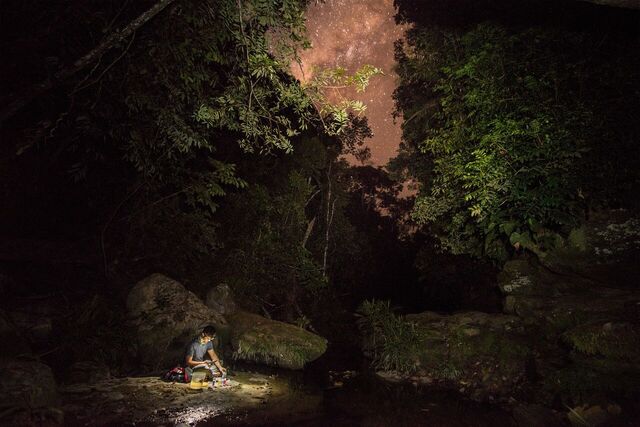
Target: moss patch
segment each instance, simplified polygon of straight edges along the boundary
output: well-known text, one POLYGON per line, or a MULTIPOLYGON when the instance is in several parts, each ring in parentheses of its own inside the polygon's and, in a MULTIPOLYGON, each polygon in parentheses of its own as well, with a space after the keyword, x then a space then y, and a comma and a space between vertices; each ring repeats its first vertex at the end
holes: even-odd
POLYGON ((492 396, 513 396, 526 379, 526 364, 531 355, 531 350, 524 334, 523 326, 517 317, 473 312, 467 312, 446 316, 441 316, 434 313, 425 313, 407 316, 410 320, 417 322, 420 334, 426 338, 420 353, 421 374, 438 381, 449 383, 458 390, 462 390, 476 400, 484 400, 492 396))
POLYGON ((588 355, 599 355, 609 358, 625 360, 635 362, 640 362, 640 332, 637 326, 626 322, 598 322, 578 326, 565 333, 563 337, 570 345, 578 351, 588 355))
POLYGON ((302 369, 305 364, 318 358, 326 351, 327 341, 323 338, 293 325, 267 319, 258 315, 240 311, 229 318, 231 339, 231 343, 233 350, 233 357, 237 359, 291 369, 302 369))
POLYGON ((582 252, 586 251, 588 248, 588 243, 586 233, 584 227, 580 227, 571 231, 567 239, 567 245, 569 248, 576 249, 582 252))

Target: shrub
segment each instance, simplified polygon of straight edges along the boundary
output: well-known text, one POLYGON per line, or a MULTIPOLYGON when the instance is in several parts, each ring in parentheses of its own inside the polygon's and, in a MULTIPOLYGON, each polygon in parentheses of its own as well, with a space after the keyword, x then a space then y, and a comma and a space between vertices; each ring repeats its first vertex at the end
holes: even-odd
POLYGON ((419 353, 424 340, 414 322, 407 321, 400 316, 396 316, 391 309, 388 301, 364 301, 358 309, 358 313, 361 317, 358 322, 360 328, 364 335, 363 351, 372 357, 372 364, 376 369, 385 370, 393 370, 403 374, 410 374, 416 371, 419 364, 419 353))

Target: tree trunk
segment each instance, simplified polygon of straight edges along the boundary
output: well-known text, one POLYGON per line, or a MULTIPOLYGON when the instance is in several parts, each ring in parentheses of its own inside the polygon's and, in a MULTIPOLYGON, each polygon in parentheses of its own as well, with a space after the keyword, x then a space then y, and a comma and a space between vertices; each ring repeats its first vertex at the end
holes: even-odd
MULTIPOLYGON (((330 163, 328 168, 327 175, 327 179, 328 183, 327 186, 326 211, 325 234, 325 245, 323 257, 323 265, 322 269, 324 278, 328 277, 327 276, 327 263, 328 253, 330 238, 330 228, 333 216, 331 205, 332 188, 331 177, 331 170, 332 164, 330 163)), ((334 201, 333 208, 335 208, 335 199, 334 201)))
POLYGON ((306 250, 306 245, 312 231, 313 230, 316 219, 316 217, 315 217, 308 223, 307 227, 302 243, 302 248, 306 250))
POLYGON ((7 107, 3 109, 0 115, 0 125, 10 118, 38 97, 64 82, 77 73, 99 58, 106 52, 127 38, 135 31, 176 0, 159 0, 155 5, 132 21, 127 26, 120 30, 114 32, 99 45, 88 53, 73 63, 72 65, 61 70, 55 74, 53 79, 49 79, 31 87, 24 94, 9 102, 7 107))

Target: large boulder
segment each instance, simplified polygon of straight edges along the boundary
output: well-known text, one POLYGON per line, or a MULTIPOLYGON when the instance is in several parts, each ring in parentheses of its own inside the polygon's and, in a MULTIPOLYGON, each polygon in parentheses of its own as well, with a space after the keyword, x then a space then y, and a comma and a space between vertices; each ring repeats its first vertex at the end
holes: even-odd
MULTIPOLYGON (((579 283, 574 290, 535 295, 536 282, 532 280, 531 291, 527 294, 524 287, 512 290, 506 297, 505 310, 518 316, 531 332, 533 352, 533 368, 539 380, 536 386, 536 400, 546 403, 558 401, 592 403, 601 399, 618 398, 622 396, 632 396, 640 392, 640 358, 638 342, 640 338, 640 292, 628 289, 617 289, 602 287, 588 287, 580 289, 579 283)), ((567 276, 559 276, 559 289, 567 283, 567 276)), ((524 277, 533 278, 537 275, 520 276, 520 284, 524 277)))
POLYGON ((640 319, 640 214, 625 210, 611 210, 596 213, 580 227, 573 230, 564 242, 540 258, 520 258, 507 262, 498 277, 498 284, 504 296, 504 312, 518 315, 530 323, 543 324, 561 334, 569 329, 582 323, 601 320, 630 320, 636 324, 640 319))
POLYGON ((318 358, 326 351, 327 343, 326 339, 293 325, 268 319, 258 315, 239 310, 234 314, 228 317, 230 336, 234 359, 252 362, 290 369, 302 369, 305 364, 318 358))
POLYGON ((640 394, 640 332, 640 326, 636 323, 621 321, 600 320, 596 319, 571 328, 562 335, 562 340, 570 348, 569 363, 544 378, 547 386, 552 385, 557 394, 569 400, 592 404, 599 401, 623 399, 636 399, 640 394))
POLYGON ((522 322, 518 317, 499 314, 490 314, 478 312, 463 312, 451 315, 441 315, 431 311, 418 314, 406 315, 405 320, 415 324, 419 335, 423 337, 424 341, 419 359, 419 369, 415 379, 420 382, 436 382, 449 387, 453 387, 476 400, 497 400, 515 395, 527 379, 527 362, 531 356, 531 351, 522 322))
POLYGON ((59 409, 61 401, 52 370, 46 365, 37 361, 0 359, 0 404, 0 410, 4 413, 3 420, 8 425, 46 425, 45 421, 62 423, 63 412, 59 409))
POLYGON ((154 274, 137 283, 130 292, 127 299, 128 320, 135 333, 138 354, 144 366, 153 370, 172 366, 182 361, 186 347, 190 341, 197 335, 204 326, 211 324, 219 328, 224 328, 227 323, 223 316, 208 307, 193 293, 189 291, 180 283, 161 274, 154 274))
POLYGON ((592 403, 601 400, 637 395, 640 391, 640 355, 638 343, 640 332, 640 219, 637 213, 621 210, 614 210, 593 215, 584 225, 573 231, 563 244, 539 259, 525 258, 508 261, 497 279, 504 298, 504 312, 520 317, 537 338, 533 343, 535 371, 538 377, 537 400, 549 403, 558 401, 592 403))
POLYGON ((498 279, 500 288, 504 295, 504 312, 521 317, 527 323, 542 326, 550 333, 560 334, 577 325, 595 320, 640 319, 640 290, 600 286, 581 276, 568 273, 564 274, 551 272, 548 268, 532 259, 516 259, 506 263, 498 279))

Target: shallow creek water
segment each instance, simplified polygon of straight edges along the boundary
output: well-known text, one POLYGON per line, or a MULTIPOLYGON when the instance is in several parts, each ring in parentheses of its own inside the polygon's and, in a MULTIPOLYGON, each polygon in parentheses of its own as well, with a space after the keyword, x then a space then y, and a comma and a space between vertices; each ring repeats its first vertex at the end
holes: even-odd
POLYGON ((213 389, 192 390, 185 384, 166 383, 152 377, 113 379, 92 384, 72 385, 63 388, 65 425, 121 425, 154 426, 166 425, 229 426, 289 425, 296 426, 411 426, 418 425, 441 426, 508 426, 514 424, 509 412, 497 406, 483 405, 468 400, 454 393, 429 389, 420 389, 410 385, 389 384, 372 375, 350 371, 332 374, 332 380, 323 386, 304 379, 302 374, 283 371, 277 371, 269 374, 244 371, 237 371, 230 376, 236 386, 213 389))

